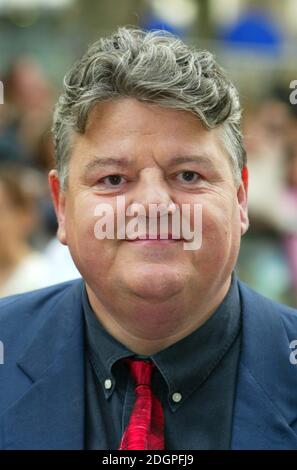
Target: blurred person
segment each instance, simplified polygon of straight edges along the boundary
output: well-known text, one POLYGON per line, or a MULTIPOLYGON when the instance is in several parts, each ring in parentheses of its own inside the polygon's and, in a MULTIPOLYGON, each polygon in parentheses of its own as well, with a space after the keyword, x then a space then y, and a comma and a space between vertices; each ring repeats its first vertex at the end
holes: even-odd
POLYGON ((289 130, 291 119, 289 108, 287 103, 273 96, 266 98, 246 115, 244 129, 245 144, 248 156, 250 181, 249 190, 249 215, 251 223, 251 229, 243 241, 238 263, 238 271, 243 280, 263 294, 277 301, 286 302, 290 301, 289 295, 290 287, 290 274, 287 261, 282 242, 283 236, 287 229, 288 220, 283 209, 282 197, 285 186, 285 162, 289 136, 289 130))
POLYGON ((288 104, 272 98, 266 99, 259 105, 248 115, 246 116, 244 132, 246 149, 249 159, 249 172, 250 176, 249 195, 249 206, 250 218, 254 221, 254 225, 276 231, 281 230, 282 226, 281 214, 282 210, 281 199, 280 195, 285 185, 285 159, 288 142, 288 132, 290 121, 290 114, 288 104))
POLYGON ((47 259, 38 252, 32 248, 29 242, 29 238, 35 224, 34 204, 30 193, 24 186, 23 180, 25 171, 22 167, 16 166, 0 166, 0 297, 21 293, 49 285, 51 278, 51 272, 47 259))
POLYGON ((2 110, 2 120, 0 134, 0 146, 6 143, 14 147, 17 160, 26 164, 35 165, 38 158, 38 146, 45 132, 49 125, 49 117, 53 103, 53 94, 49 81, 46 77, 39 64, 31 58, 23 56, 16 59, 10 68, 4 81, 5 101, 2 110))
POLYGON ((51 133, 50 128, 46 128, 40 136, 36 144, 36 149, 35 160, 33 160, 34 165, 42 172, 47 175, 49 170, 53 168, 55 162, 54 151, 54 147, 51 133))
POLYGON ((287 181, 287 187, 284 192, 282 200, 284 213, 288 221, 286 233, 284 235, 284 244, 287 256, 288 263, 290 270, 292 287, 294 292, 295 302, 297 305, 297 145, 296 145, 289 148, 286 173, 287 181))
POLYGON ((65 77, 63 92, 55 108, 53 128, 57 168, 49 173, 49 182, 57 215, 59 240, 68 247, 82 278, 16 297, 8 297, 0 302, 0 330, 2 343, 7 346, 6 361, 0 368, 0 449, 118 449, 122 450, 243 449, 297 449, 297 373, 291 345, 297 330, 297 311, 261 296, 239 280, 234 270, 242 237, 248 229, 247 197, 248 185, 247 161, 240 128, 241 110, 237 91, 210 52, 194 50, 175 37, 165 33, 119 28, 115 33, 94 43, 65 77), (162 205, 162 214, 170 219, 186 205, 203 207, 202 227, 197 229, 193 213, 186 220, 195 235, 201 229, 202 244, 192 249, 185 249, 185 233, 175 237, 169 231, 164 239, 160 227, 155 238, 148 223, 153 217, 146 212, 151 205, 162 205), (111 208, 108 221, 115 223, 112 237, 96 236, 97 210, 111 208), (145 231, 133 238, 128 236, 132 208, 144 208, 145 231), (125 202, 122 209, 116 207, 120 194, 125 202), (123 237, 115 233, 115 227, 125 228, 123 237), (127 209, 130 220, 120 221, 127 209))

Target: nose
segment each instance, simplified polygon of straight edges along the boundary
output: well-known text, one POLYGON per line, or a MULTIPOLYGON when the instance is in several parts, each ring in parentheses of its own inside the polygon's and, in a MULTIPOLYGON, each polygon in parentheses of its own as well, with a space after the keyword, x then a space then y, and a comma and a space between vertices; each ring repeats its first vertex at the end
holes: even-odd
POLYGON ((154 204, 161 205, 165 207, 169 207, 172 202, 168 188, 167 184, 161 171, 157 169, 153 168, 147 168, 142 170, 140 178, 133 196, 133 203, 140 204, 144 206, 147 211, 150 204, 154 204))

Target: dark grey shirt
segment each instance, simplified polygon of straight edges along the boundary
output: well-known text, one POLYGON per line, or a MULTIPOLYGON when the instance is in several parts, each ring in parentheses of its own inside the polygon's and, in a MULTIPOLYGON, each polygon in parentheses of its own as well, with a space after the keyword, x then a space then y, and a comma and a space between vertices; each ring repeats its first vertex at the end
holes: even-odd
MULTIPOLYGON (((232 418, 237 372, 240 352, 241 330, 241 307, 236 275, 233 274, 230 288, 222 303, 208 320, 198 329, 173 345, 150 357, 157 367, 152 378, 152 385, 154 392, 160 399, 163 405, 165 420, 165 449, 170 450, 230 449, 232 418)), ((106 332, 90 307, 86 290, 83 290, 83 303, 86 325, 86 370, 85 374, 86 400, 85 448, 112 450, 118 448, 123 433, 128 423, 135 398, 133 380, 127 372, 127 367, 121 359, 129 356, 145 358, 136 355, 106 332)))

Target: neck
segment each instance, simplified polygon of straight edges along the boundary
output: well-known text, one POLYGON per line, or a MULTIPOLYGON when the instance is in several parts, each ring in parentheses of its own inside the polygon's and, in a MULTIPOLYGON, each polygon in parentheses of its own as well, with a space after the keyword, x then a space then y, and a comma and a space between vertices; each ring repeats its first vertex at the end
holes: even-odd
POLYGON ((177 342, 190 334, 204 324, 212 315, 221 303, 227 293, 230 286, 231 276, 220 289, 208 293, 204 301, 199 295, 197 299, 184 300, 186 299, 174 299, 160 305, 153 305, 150 303, 141 302, 135 298, 130 302, 117 300, 117 305, 112 307, 106 302, 104 302, 95 295, 87 284, 86 287, 90 303, 93 310, 98 319, 108 333, 136 354, 145 355, 151 355, 155 354, 177 342))

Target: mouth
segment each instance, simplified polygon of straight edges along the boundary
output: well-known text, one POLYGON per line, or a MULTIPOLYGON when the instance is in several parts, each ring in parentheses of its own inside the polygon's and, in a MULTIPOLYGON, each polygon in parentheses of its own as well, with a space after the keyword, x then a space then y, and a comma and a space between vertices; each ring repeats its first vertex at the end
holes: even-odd
POLYGON ((127 238, 124 240, 130 243, 145 244, 166 244, 170 243, 170 244, 182 241, 182 239, 180 238, 174 238, 172 234, 170 233, 165 235, 159 234, 145 234, 139 237, 134 238, 136 239, 127 238))

